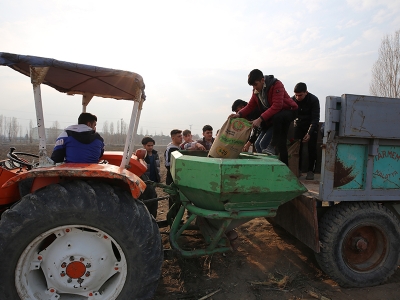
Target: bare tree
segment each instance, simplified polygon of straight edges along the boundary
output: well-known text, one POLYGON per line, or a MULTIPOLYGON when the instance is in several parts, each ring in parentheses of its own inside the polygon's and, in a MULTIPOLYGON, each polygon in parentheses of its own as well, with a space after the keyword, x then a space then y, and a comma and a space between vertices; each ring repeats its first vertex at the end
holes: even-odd
POLYGON ((8 139, 11 143, 11 141, 15 141, 19 131, 19 124, 17 120, 17 118, 13 117, 11 118, 6 118, 5 125, 5 129, 7 133, 8 137, 8 139))
POLYGON ((109 128, 108 121, 105 121, 103 124, 103 134, 106 135, 109 133, 109 128))
POLYGON ((110 138, 109 143, 113 144, 115 141, 114 132, 115 134, 114 129, 114 124, 112 121, 110 124, 110 138))
POLYGON ((48 136, 48 140, 56 140, 59 134, 59 131, 60 125, 58 121, 54 121, 53 124, 48 131, 49 132, 48 136))
POLYGON ((127 133, 127 125, 128 125, 125 121, 124 123, 122 119, 121 122, 123 122, 121 126, 122 135, 126 135, 127 133))
POLYGON ((29 122, 29 143, 32 143, 33 138, 32 135, 33 131, 32 133, 33 129, 33 123, 31 119, 29 122))
POLYGON ((125 123, 121 117, 121 124, 120 122, 121 130, 121 137, 124 133, 125 135, 125 123))
POLYGON ((372 70, 372 80, 370 86, 370 93, 375 96, 389 97, 394 98, 400 98, 400 30, 397 30, 393 36, 386 35, 382 40, 379 52, 378 60, 374 64, 372 70))
POLYGON ((4 133, 4 121, 5 117, 4 119, 3 115, 0 115, 0 139, 2 136, 3 138, 5 134, 4 133))
POLYGON ((108 121, 105 121, 103 124, 103 133, 102 131, 103 138, 106 144, 110 141, 108 141, 109 135, 109 128, 108 121))
POLYGON ((23 134, 23 130, 22 126, 19 126, 19 139, 21 143, 22 141, 23 134))

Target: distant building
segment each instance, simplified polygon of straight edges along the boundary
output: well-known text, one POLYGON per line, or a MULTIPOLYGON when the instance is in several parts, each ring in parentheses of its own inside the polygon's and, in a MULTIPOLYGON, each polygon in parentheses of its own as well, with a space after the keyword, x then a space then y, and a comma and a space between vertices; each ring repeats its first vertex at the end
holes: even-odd
MULTIPOLYGON (((63 129, 49 128, 45 128, 45 133, 47 142, 50 143, 52 142, 50 141, 55 141, 58 136, 62 133, 63 129)), ((36 128, 32 128, 32 140, 39 140, 38 129, 38 127, 34 127, 36 128)))

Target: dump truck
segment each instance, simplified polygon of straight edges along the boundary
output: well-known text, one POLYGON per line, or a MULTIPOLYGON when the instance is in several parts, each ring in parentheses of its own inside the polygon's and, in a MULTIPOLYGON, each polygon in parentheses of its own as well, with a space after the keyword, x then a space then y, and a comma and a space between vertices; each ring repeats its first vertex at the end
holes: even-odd
POLYGON ((400 246, 399 204, 400 198, 400 136, 397 130, 400 124, 400 99, 350 94, 344 94, 340 97, 328 96, 326 100, 324 133, 322 147, 321 179, 319 185, 309 188, 307 193, 279 207, 277 215, 273 221, 280 225, 315 251, 317 260, 322 270, 343 287, 363 287, 377 285, 386 281, 394 272, 399 264, 400 246))
POLYGON ((399 260, 400 227, 398 217, 400 144, 394 132, 399 113, 397 99, 349 95, 327 98, 321 181, 319 191, 308 190, 278 157, 261 154, 241 153, 237 159, 210 158, 205 151, 174 151, 171 158, 171 173, 175 183, 168 185, 151 182, 144 175, 143 151, 134 152, 134 142, 145 97, 143 78, 137 73, 59 61, 54 59, 5 53, 0 53, 0 63, 30 77, 33 89, 39 136, 38 153, 22 153, 11 147, 7 157, 0 161, 0 252, 0 294, 9 299, 152 299, 161 274, 163 252, 159 228, 167 225, 170 229, 169 239, 172 250, 187 258, 234 250, 228 235, 233 229, 254 218, 265 217, 274 224, 279 224, 314 250, 322 270, 343 286, 367 286, 382 283, 394 272, 399 260), (40 84, 45 84, 63 93, 82 96, 82 111, 86 111, 86 107, 94 96, 134 102, 124 151, 105 152, 99 163, 91 164, 65 163, 54 165, 47 153, 40 84), (164 221, 155 222, 145 205, 166 198, 170 199, 171 206, 164 221), (204 240, 204 248, 191 249, 181 245, 181 237, 185 230, 199 230, 204 240), (155 186, 163 189, 169 196, 156 198, 155 186))

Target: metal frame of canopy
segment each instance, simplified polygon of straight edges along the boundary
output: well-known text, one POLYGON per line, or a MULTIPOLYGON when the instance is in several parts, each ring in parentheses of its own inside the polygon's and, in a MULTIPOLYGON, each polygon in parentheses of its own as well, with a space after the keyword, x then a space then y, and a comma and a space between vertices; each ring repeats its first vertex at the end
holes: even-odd
POLYGON ((86 107, 94 96, 106 98, 113 98, 119 100, 130 100, 134 102, 122 159, 120 167, 121 171, 127 168, 130 158, 133 152, 134 143, 145 95, 144 90, 145 86, 142 77, 138 74, 131 72, 74 63, 55 60, 55 59, 0 52, 0 65, 7 66, 31 78, 33 89, 36 113, 39 141, 39 167, 45 167, 53 164, 52 160, 48 157, 46 149, 46 138, 40 85, 45 84, 59 91, 69 95, 82 94, 82 112, 86 112, 86 107))

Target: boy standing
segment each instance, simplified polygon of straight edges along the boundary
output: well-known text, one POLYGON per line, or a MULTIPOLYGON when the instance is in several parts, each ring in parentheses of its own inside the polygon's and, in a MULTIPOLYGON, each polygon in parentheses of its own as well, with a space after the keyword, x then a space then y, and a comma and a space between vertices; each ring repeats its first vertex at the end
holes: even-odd
POLYGON ((170 161, 171 153, 175 151, 180 149, 179 147, 182 142, 182 131, 178 129, 174 129, 170 132, 171 138, 171 142, 168 144, 166 149, 164 153, 165 162, 165 166, 167 170, 166 180, 166 184, 169 185, 173 182, 172 176, 170 170, 170 161))
POLYGON ((154 151, 155 140, 150 137, 144 137, 142 140, 142 144, 143 146, 146 150, 147 154, 144 160, 147 164, 147 170, 145 174, 146 174, 151 181, 156 182, 160 182, 160 162, 158 153, 155 149, 154 151))
POLYGON ((210 150, 211 147, 214 141, 213 134, 213 128, 209 125, 205 125, 203 128, 203 139, 198 140, 197 143, 198 143, 204 146, 205 150, 210 150))
POLYGON ((187 129, 182 132, 184 142, 180 145, 180 149, 183 150, 205 150, 205 147, 201 144, 197 142, 193 141, 192 135, 190 130, 187 129))
MULTIPOLYGON (((155 142, 151 137, 144 137, 142 140, 142 145, 146 150, 147 154, 144 160, 147 164, 147 171, 142 175, 142 179, 147 180, 149 179, 154 182, 161 182, 160 171, 160 161, 158 153, 154 148, 155 142)), ((143 200, 157 198, 157 194, 155 188, 151 185, 147 185, 146 189, 139 199, 143 200)), ((155 218, 157 217, 158 203, 157 201, 145 204, 147 208, 151 214, 155 218)))

